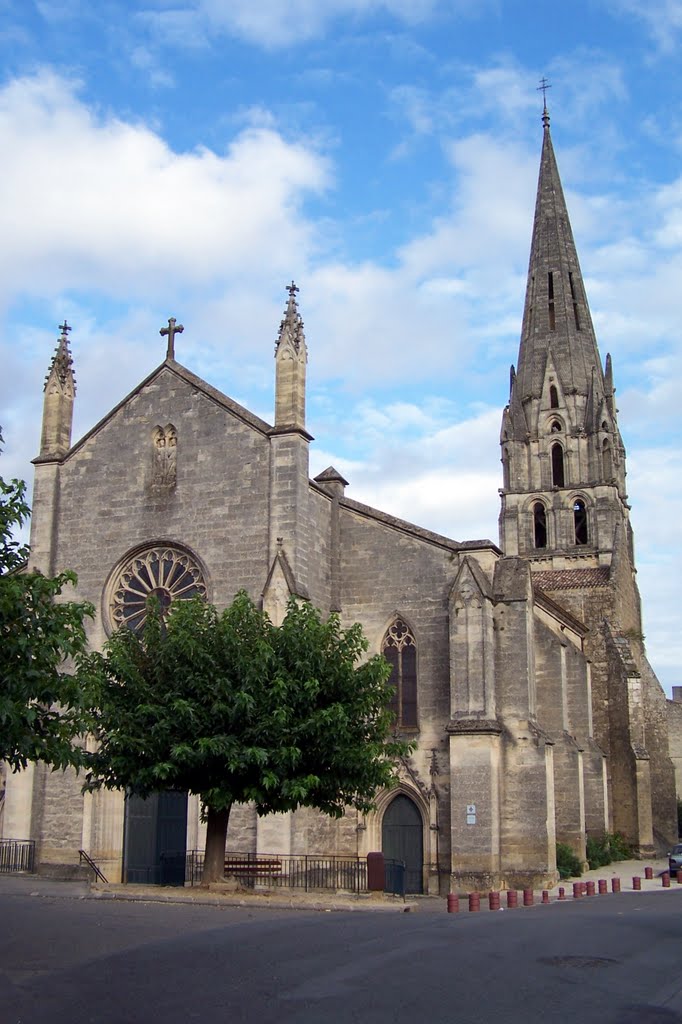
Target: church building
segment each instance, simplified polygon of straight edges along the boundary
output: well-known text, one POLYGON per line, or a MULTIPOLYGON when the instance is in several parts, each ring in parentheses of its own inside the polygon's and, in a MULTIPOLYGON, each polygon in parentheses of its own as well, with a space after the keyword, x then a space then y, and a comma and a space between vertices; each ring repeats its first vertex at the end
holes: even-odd
MULTIPOLYGON (((668 746, 666 697, 645 655, 626 486, 625 449, 618 426, 612 360, 602 365, 544 109, 541 162, 519 353, 501 426, 502 477, 499 540, 451 540, 347 497, 347 481, 331 466, 311 481, 305 407, 308 348, 293 282, 276 344, 274 423, 267 423, 204 381, 175 359, 180 326, 169 320, 165 360, 79 441, 71 442, 75 382, 66 323, 46 378, 40 454, 36 457, 30 564, 50 576, 67 568, 78 573, 77 595, 97 608, 88 635, 97 649, 117 627, 141 628, 148 594, 157 594, 163 606, 197 593, 223 609, 243 587, 279 624, 291 595, 310 600, 322 613, 339 612, 343 626, 360 621, 373 653, 382 652, 392 665, 396 729, 418 745, 400 766, 399 785, 377 795, 376 809, 365 817, 352 809, 338 822, 306 809, 259 819, 250 805, 233 809, 228 836, 229 853, 363 855, 375 850, 406 861, 409 891, 424 892, 552 885, 556 880, 556 842, 567 843, 583 861, 587 836, 619 831, 643 857, 666 848, 677 838, 674 774, 668 746)), ((169 793, 144 803, 114 792, 83 795, 78 777, 37 765, 7 779, 2 835, 33 840, 42 869, 78 863, 78 850, 85 850, 110 879, 147 880, 137 873, 141 847, 202 849, 203 837, 197 797, 169 793)))

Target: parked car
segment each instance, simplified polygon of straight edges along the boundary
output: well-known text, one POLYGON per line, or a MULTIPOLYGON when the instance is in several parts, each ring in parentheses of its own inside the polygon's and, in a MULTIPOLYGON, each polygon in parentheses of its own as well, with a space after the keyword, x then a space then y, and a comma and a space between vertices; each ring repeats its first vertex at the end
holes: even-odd
POLYGON ((678 869, 682 868, 682 843, 674 846, 668 854, 669 870, 671 875, 677 875, 678 869))

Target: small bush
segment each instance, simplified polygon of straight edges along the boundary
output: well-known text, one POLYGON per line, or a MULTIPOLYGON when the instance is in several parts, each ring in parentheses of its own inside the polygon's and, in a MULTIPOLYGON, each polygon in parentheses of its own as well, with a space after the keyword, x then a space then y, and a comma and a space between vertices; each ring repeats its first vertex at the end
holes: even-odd
POLYGON ((614 862, 631 859, 633 855, 631 847, 620 833, 605 833, 600 836, 591 836, 587 837, 586 856, 590 869, 601 867, 614 862))
POLYGON ((572 877, 579 877, 582 873, 582 864, 579 858, 567 844, 563 843, 557 843, 556 850, 557 867, 561 879, 566 879, 572 877))

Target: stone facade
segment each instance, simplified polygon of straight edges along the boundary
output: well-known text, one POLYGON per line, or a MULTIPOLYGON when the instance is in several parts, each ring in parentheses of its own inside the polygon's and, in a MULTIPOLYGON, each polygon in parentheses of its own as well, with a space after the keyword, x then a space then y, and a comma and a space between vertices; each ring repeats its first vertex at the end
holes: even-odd
MULTIPOLYGON (((583 858, 587 834, 618 828, 644 853, 675 838, 673 770, 668 751, 665 699, 644 654, 625 490, 625 453, 616 422, 610 362, 603 374, 551 145, 547 117, 520 355, 502 428, 503 483, 499 546, 490 540, 455 542, 346 497, 346 480, 332 467, 310 481, 305 410, 307 347, 293 283, 276 347, 275 423, 268 425, 177 363, 171 337, 165 361, 80 441, 70 444, 75 387, 65 324, 47 379, 41 448, 36 465, 30 563, 45 572, 75 569, 79 596, 97 607, 89 638, 99 648, 116 625, 138 625, 151 589, 170 601, 182 592, 201 593, 222 609, 242 587, 279 623, 292 593, 363 627, 373 653, 385 650, 395 668, 398 722, 417 747, 402 765, 398 788, 378 795, 376 810, 366 818, 350 811, 338 822, 308 810, 258 819, 251 806, 233 810, 228 838, 230 852, 360 855, 379 848, 394 856, 404 842, 416 869, 416 891, 550 884, 556 880, 556 841, 566 842, 583 858), (406 798, 417 827, 395 819, 396 796, 406 798)), ((112 879, 120 877, 124 859, 125 801, 117 792, 82 796, 77 778, 36 766, 9 780, 2 827, 5 837, 36 838, 40 864, 73 863, 84 848, 112 879)), ((189 799, 186 848, 201 848, 203 838, 197 801, 189 799)))

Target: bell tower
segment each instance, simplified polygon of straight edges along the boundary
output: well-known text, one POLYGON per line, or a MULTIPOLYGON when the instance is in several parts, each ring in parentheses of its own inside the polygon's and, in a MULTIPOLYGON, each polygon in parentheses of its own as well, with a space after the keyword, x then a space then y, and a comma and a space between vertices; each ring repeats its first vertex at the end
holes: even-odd
POLYGON ((543 113, 543 141, 521 338, 517 368, 511 368, 509 402, 503 414, 501 436, 503 487, 501 494, 500 541, 505 554, 529 557, 534 569, 610 566, 618 531, 630 540, 629 509, 625 487, 625 451, 618 427, 610 355, 603 369, 553 148, 546 106, 543 113))
MULTIPOLYGON (((550 134, 550 120, 545 103, 542 117, 543 138, 518 365, 511 368, 509 401, 503 413, 500 438, 503 473, 499 527, 501 548, 507 556, 523 556, 530 564, 534 588, 559 603, 588 627, 583 648, 591 664, 591 716, 593 736, 605 756, 610 830, 621 832, 644 857, 654 849, 654 838, 676 836, 674 788, 666 735, 658 725, 665 713, 665 695, 646 657, 626 487, 625 451, 618 425, 611 356, 602 365, 550 134)), ((601 827, 588 821, 588 831, 601 827)))

